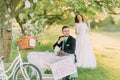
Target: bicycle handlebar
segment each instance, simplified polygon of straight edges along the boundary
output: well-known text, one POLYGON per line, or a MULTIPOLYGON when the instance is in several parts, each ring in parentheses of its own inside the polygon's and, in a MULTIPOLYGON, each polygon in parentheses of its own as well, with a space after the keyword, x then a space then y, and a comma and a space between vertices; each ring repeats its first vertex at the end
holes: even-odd
POLYGON ((18 52, 20 49, 18 45, 17 48, 18 52))
POLYGON ((19 55, 20 55, 20 50, 19 46, 17 46, 17 50, 19 55))
POLYGON ((3 60, 4 60, 5 56, 1 56, 0 59, 3 60))

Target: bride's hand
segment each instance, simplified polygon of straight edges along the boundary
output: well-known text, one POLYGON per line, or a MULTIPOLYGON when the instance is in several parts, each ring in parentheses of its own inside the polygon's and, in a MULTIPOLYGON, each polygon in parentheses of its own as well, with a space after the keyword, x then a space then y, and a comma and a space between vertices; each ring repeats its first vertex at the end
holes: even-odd
POLYGON ((76 36, 78 34, 76 30, 75 32, 76 36))

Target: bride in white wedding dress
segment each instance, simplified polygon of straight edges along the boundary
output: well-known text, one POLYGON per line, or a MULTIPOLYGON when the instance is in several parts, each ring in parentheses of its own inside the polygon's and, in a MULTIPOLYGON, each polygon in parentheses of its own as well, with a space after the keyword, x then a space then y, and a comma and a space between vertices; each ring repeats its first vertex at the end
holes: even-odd
POLYGON ((93 49, 90 42, 87 31, 88 31, 88 27, 86 23, 85 23, 83 18, 82 15, 78 14, 80 15, 76 15, 75 20, 75 32, 77 36, 76 41, 76 49, 75 53, 77 57, 77 67, 86 68, 96 68, 96 60, 93 49))

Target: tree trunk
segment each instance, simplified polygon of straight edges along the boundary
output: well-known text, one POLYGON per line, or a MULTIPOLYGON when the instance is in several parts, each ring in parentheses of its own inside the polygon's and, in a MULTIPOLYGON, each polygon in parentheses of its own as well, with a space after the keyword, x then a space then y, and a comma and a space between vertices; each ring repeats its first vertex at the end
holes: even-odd
POLYGON ((11 49, 11 41, 12 43, 11 38, 11 32, 5 30, 7 30, 5 27, 3 30, 3 54, 6 58, 7 60, 9 58, 11 49))
POLYGON ((2 32, 2 28, 0 28, 0 56, 2 56, 3 50, 3 45, 2 32))
POLYGON ((1 28, 1 34, 2 32, 1 36, 2 36, 0 40, 0 56, 5 56, 5 59, 8 60, 10 55, 11 45, 11 41, 12 43, 11 38, 11 32, 9 30, 8 32, 6 28, 1 28))
POLYGON ((7 30, 7 28, 11 28, 11 22, 8 22, 9 21, 6 17, 5 15, 8 14, 7 11, 7 6, 5 2, 5 0, 0 0, 0 56, 5 56, 5 58, 7 61, 10 55, 11 45, 12 40, 11 42, 10 38, 11 36, 11 31, 9 30, 7 30), (9 24, 5 24, 6 20, 8 23, 9 24))

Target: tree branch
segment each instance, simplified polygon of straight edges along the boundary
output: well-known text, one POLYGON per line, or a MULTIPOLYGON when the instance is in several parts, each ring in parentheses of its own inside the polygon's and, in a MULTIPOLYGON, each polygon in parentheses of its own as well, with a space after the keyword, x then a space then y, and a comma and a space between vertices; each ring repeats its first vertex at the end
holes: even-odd
POLYGON ((9 4, 12 11, 15 12, 15 10, 17 6, 21 0, 11 0, 9 4))
POLYGON ((25 32, 22 26, 22 23, 20 21, 19 16, 14 17, 16 18, 16 20, 19 24, 21 28, 22 33, 25 35, 25 32))

